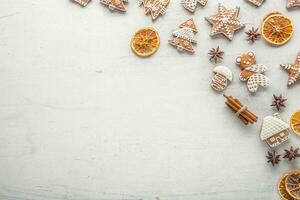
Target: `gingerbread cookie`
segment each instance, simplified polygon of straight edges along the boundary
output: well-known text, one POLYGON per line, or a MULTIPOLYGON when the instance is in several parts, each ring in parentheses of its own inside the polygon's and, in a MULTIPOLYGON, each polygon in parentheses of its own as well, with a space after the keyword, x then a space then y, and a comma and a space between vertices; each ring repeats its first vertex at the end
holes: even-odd
POLYGON ((101 3, 105 5, 109 7, 108 8, 112 11, 117 10, 121 12, 126 12, 125 6, 124 3, 128 3, 128 0, 100 0, 100 4, 101 3))
POLYGON ((194 33, 198 32, 197 31, 196 26, 193 19, 190 19, 180 25, 180 29, 177 30, 172 33, 172 37, 169 41, 169 45, 170 44, 176 47, 179 51, 183 51, 184 50, 191 53, 194 53, 193 44, 198 42, 194 39, 194 33))
POLYGON ((228 81, 232 82, 233 78, 233 75, 231 71, 228 67, 222 66, 216 66, 213 71, 216 74, 213 77, 211 82, 211 86, 214 90, 219 92, 225 90, 228 84, 228 81))
POLYGON ((191 12, 195 12, 195 11, 197 7, 198 3, 202 6, 205 6, 208 0, 182 0, 181 2, 185 9, 186 9, 191 12))
POLYGON ((213 26, 210 35, 213 36, 218 34, 222 34, 223 35, 230 40, 232 40, 235 32, 236 31, 242 28, 244 28, 244 24, 240 23, 238 19, 240 8, 238 7, 232 9, 228 9, 224 6, 220 4, 219 3, 218 9, 218 13, 214 15, 204 18, 213 26))
POLYGON ((92 0, 71 0, 76 3, 77 3, 82 6, 84 7, 88 5, 88 3, 92 0))
POLYGON ((281 68, 282 67, 286 70, 287 70, 289 74, 288 85, 289 86, 293 85, 295 83, 299 80, 300 80, 300 51, 297 56, 296 61, 292 64, 281 64, 281 68))
POLYGON ((263 120, 263 122, 260 136, 262 141, 264 141, 272 148, 277 146, 288 140, 289 136, 289 124, 280 119, 279 114, 277 113, 273 114, 275 115, 265 117, 263 120))
POLYGON ((249 91, 253 93, 257 91, 259 87, 260 86, 264 87, 264 88, 269 86, 270 82, 269 78, 262 74, 266 71, 267 71, 267 67, 266 66, 261 64, 257 64, 255 56, 253 52, 249 52, 240 56, 236 59, 236 62, 240 67, 242 71, 240 74, 240 80, 243 81, 247 81, 247 87, 249 91))
POLYGON ((152 20, 156 20, 160 15, 164 15, 166 12, 166 8, 170 1, 171 0, 139 0, 138 2, 140 6, 143 5, 144 7, 144 12, 147 16, 147 14, 151 14, 152 18, 152 20))
POLYGON ((287 0, 287 8, 296 7, 300 7, 300 0, 287 0))
POLYGON ((258 7, 262 5, 263 4, 265 0, 246 0, 249 2, 253 4, 258 7))

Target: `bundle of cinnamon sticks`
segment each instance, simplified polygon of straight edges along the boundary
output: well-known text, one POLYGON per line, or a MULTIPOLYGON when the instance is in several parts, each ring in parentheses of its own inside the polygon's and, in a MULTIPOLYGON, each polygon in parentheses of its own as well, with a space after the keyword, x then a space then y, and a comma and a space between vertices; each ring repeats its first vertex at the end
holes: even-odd
POLYGON ((258 119, 258 117, 247 109, 247 107, 242 104, 239 100, 231 96, 228 96, 224 94, 223 96, 228 100, 225 102, 227 106, 231 108, 236 114, 237 117, 246 125, 250 124, 254 124, 258 119))

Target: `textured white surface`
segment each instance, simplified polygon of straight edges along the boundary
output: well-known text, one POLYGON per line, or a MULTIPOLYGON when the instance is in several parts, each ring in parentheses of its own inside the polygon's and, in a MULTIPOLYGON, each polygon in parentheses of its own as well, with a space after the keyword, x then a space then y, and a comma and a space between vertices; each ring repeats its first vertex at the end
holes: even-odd
MULTIPOLYGON (((2 0, 0 8, 0 92, 0 199, 11 200, 63 199, 88 200, 138 200, 197 200, 201 199, 250 200, 256 199, 270 200, 279 199, 276 188, 277 181, 286 170, 299 168, 300 160, 290 164, 285 161, 273 168, 266 162, 265 155, 268 148, 260 139, 261 119, 274 112, 270 107, 273 93, 281 93, 288 98, 287 108, 281 113, 281 118, 287 121, 292 112, 300 108, 299 83, 287 90, 287 74, 278 64, 294 61, 300 48, 300 9, 286 10, 284 0, 268 0, 258 9, 243 0, 210 0, 205 8, 199 8, 193 15, 184 9, 179 0, 170 2, 166 15, 152 23, 150 16, 145 16, 142 9, 133 1, 128 2, 126 14, 112 13, 96 0, 84 8, 65 0, 2 0), (252 46, 246 43, 244 31, 238 32, 232 42, 222 38, 210 39, 210 26, 203 18, 216 12, 218 2, 222 2, 227 6, 241 6, 240 20, 247 24, 247 29, 260 24, 262 19, 268 12, 276 10, 284 13, 292 18, 296 27, 294 36, 287 45, 277 48, 269 46, 262 39, 252 46), (235 77, 226 92, 237 97, 260 117, 259 122, 252 126, 245 127, 224 104, 224 98, 210 89, 210 81, 213 75, 213 65, 208 61, 207 50, 218 45, 226 52, 222 64, 232 68, 235 77), (259 62, 271 68, 266 74, 273 81, 270 87, 253 95, 249 94, 245 84, 238 80, 240 70, 235 64, 235 59, 238 55, 254 50, 259 62), (129 42, 133 33, 143 26, 153 26, 159 30, 161 38, 161 47, 155 55, 146 59, 139 58, 130 51, 129 42), (179 24, 193 16, 198 26, 196 54, 192 55, 178 53, 167 41, 179 24)), ((290 140, 278 149, 280 153, 291 145, 300 146, 300 138, 292 134, 290 140)))

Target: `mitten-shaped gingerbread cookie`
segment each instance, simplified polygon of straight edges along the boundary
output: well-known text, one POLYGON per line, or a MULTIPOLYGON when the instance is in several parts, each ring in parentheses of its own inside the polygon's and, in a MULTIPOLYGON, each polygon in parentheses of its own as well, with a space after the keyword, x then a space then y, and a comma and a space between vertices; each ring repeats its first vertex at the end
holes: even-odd
POLYGON ((242 71, 240 74, 240 80, 243 81, 247 82, 247 87, 249 91, 253 93, 257 91, 259 87, 260 86, 261 86, 265 88, 269 86, 270 82, 269 78, 262 74, 266 71, 267 71, 267 67, 266 66, 261 64, 257 64, 255 56, 253 52, 249 52, 245 54, 243 54, 236 59, 236 62, 240 67, 242 71))

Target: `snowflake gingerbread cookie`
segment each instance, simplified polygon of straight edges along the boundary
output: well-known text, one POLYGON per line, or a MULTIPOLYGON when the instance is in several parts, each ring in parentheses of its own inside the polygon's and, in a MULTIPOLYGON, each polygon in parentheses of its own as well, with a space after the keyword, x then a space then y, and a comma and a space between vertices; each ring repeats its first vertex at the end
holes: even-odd
POLYGON ((289 74, 288 85, 289 86, 293 85, 295 83, 299 80, 300 80, 300 51, 298 54, 295 62, 291 64, 281 64, 281 68, 282 67, 286 70, 287 70, 289 74))
POLYGON ((152 20, 156 20, 160 15, 164 15, 166 12, 166 8, 170 1, 171 0, 139 0, 138 3, 141 7, 142 4, 144 7, 144 12, 147 16, 147 14, 151 14, 152 20))
POLYGON ((246 0, 249 2, 253 4, 258 7, 262 5, 263 4, 265 0, 246 0))
POLYGON ((207 4, 208 0, 182 0, 181 2, 184 8, 191 12, 195 12, 195 11, 197 7, 198 3, 202 6, 205 6, 207 4))
POLYGON ((298 7, 300 7, 300 0, 287 0, 287 8, 298 7))
POLYGON ((169 45, 170 44, 176 47, 179 51, 183 51, 184 50, 190 53, 194 53, 193 44, 193 43, 196 44, 197 42, 194 37, 194 33, 198 32, 197 31, 197 29, 193 19, 189 19, 180 25, 180 29, 177 30, 172 33, 172 37, 169 41, 169 45))
POLYGON ((82 6, 84 7, 87 6, 90 1, 91 0, 73 0, 73 2, 77 3, 82 6))
POLYGON ((218 34, 222 34, 223 35, 230 40, 232 40, 235 32, 236 31, 242 28, 244 28, 245 25, 239 22, 238 17, 240 9, 239 7, 228 9, 224 6, 221 4, 219 4, 218 9, 218 13, 214 15, 204 18, 213 26, 210 35, 213 36, 218 34))
POLYGON ((128 0, 100 0, 100 4, 101 3, 104 5, 108 6, 108 7, 111 11, 115 11, 116 10, 122 12, 126 12, 125 6, 124 3, 128 3, 128 0))
POLYGON ((248 90, 252 93, 254 93, 258 90, 259 86, 261 86, 265 88, 269 86, 270 82, 269 78, 262 74, 266 71, 267 71, 267 67, 266 66, 261 64, 257 64, 255 56, 253 52, 249 52, 240 56, 236 59, 236 62, 240 67, 242 71, 240 74, 240 80, 243 81, 247 82, 247 86, 248 90))

